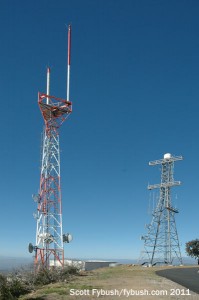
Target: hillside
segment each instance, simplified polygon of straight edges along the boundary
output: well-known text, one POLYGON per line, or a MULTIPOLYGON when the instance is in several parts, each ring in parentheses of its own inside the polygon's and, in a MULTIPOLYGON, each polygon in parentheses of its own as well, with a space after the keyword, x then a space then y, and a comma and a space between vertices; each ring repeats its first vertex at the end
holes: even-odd
POLYGON ((91 272, 82 272, 80 275, 71 277, 67 282, 62 283, 58 283, 42 286, 32 293, 28 295, 19 297, 22 300, 73 300, 99 299, 100 298, 113 300, 117 298, 123 300, 129 298, 144 300, 142 299, 163 299, 198 300, 199 296, 183 287, 169 280, 155 274, 156 271, 167 267, 144 268, 144 267, 129 265, 122 265, 112 268, 106 268, 95 270, 91 272))

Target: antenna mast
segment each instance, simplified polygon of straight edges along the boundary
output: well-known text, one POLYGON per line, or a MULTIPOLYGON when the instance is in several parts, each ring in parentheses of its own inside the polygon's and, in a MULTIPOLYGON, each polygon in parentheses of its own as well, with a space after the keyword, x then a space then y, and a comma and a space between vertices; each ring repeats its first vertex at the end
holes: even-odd
MULTIPOLYGON (((34 246, 30 243, 28 248, 30 253, 35 252, 35 269, 37 270, 41 267, 49 269, 50 266, 64 266, 64 242, 68 243, 72 240, 72 236, 69 234, 63 234, 62 229, 62 206, 61 187, 60 178, 61 178, 60 169, 59 131, 60 127, 72 111, 72 104, 69 100, 69 78, 68 76, 67 96, 66 100, 50 95, 50 69, 48 66, 47 71, 47 87, 46 94, 38 92, 38 104, 42 114, 45 123, 44 128, 42 152, 42 157, 40 181, 40 189, 38 195, 33 195, 33 199, 37 204, 37 212, 33 214, 37 221, 36 234, 36 245, 34 246)), ((68 31, 69 44, 68 49, 68 59, 69 65, 68 69, 70 74, 70 52, 71 26, 69 26, 68 31)))
POLYGON ((67 68, 67 99, 66 97, 67 101, 71 100, 69 99, 70 83, 70 70, 71 54, 71 25, 69 25, 68 28, 68 53, 67 68))

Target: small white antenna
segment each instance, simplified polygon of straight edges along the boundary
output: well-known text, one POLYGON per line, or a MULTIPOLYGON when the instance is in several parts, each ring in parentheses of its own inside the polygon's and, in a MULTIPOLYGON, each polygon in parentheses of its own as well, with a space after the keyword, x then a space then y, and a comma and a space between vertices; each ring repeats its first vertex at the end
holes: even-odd
MULTIPOLYGON (((50 69, 48 66, 47 71, 47 84, 46 95, 49 96, 50 94, 50 69)), ((49 97, 45 98, 47 99, 46 102, 46 104, 49 104, 49 97)))

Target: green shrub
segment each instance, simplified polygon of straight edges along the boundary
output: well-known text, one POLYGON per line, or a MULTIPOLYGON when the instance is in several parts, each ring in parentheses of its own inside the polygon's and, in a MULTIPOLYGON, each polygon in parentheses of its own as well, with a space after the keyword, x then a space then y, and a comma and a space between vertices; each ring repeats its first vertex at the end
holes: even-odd
POLYGON ((34 276, 34 284, 37 285, 46 285, 50 283, 55 282, 55 280, 52 275, 51 273, 52 273, 51 271, 47 269, 41 268, 34 276))
POLYGON ((14 275, 8 278, 0 274, 0 300, 11 300, 18 299, 18 298, 20 295, 24 295, 30 292, 30 289, 28 285, 26 284, 21 280, 20 280, 14 275))
POLYGON ((13 296, 17 298, 21 295, 24 295, 30 292, 30 289, 21 281, 17 279, 14 279, 10 282, 9 287, 10 291, 12 295, 13 296))
POLYGON ((60 281, 65 281, 69 279, 72 275, 76 275, 80 272, 79 271, 76 267, 72 266, 68 266, 66 267, 62 268, 64 269, 60 269, 59 280, 60 281))
POLYGON ((34 276, 34 284, 37 285, 46 285, 52 283, 63 281, 67 280, 71 275, 77 275, 78 273, 78 272, 77 268, 73 266, 68 266, 70 267, 60 268, 52 268, 48 270, 49 269, 41 268, 34 276))
POLYGON ((63 271, 66 269, 68 272, 68 274, 73 275, 77 275, 79 273, 79 269, 78 271, 77 267, 73 266, 69 266, 65 268, 64 267, 63 271))
POLYGON ((18 299, 21 295, 25 295, 35 289, 36 286, 47 285, 51 283, 62 282, 68 280, 72 276, 78 274, 78 269, 73 266, 69 266, 64 268, 53 268, 49 269, 41 268, 38 272, 34 273, 30 271, 29 272, 25 271, 14 271, 8 278, 0 273, 0 300, 14 300, 18 299))
POLYGON ((0 300, 11 300, 15 299, 12 295, 10 291, 10 289, 8 285, 6 277, 1 274, 0 275, 0 300))

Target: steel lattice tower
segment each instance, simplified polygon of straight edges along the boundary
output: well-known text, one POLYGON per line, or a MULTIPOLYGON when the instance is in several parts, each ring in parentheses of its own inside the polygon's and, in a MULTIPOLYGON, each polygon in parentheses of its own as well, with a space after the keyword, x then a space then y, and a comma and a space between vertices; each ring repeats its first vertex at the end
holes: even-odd
POLYGON ((72 104, 69 100, 69 87, 70 65, 70 52, 71 28, 69 25, 68 36, 68 67, 67 90, 67 100, 55 97, 50 95, 50 68, 47 69, 47 90, 46 94, 38 92, 38 104, 42 114, 45 123, 43 135, 41 169, 39 194, 32 197, 37 203, 37 212, 34 214, 37 222, 36 233, 36 245, 29 244, 29 252, 35 251, 35 266, 37 270, 40 267, 48 268, 52 265, 57 266, 64 266, 64 242, 69 242, 72 238, 70 234, 65 235, 62 231, 62 203, 60 177, 60 159, 59 136, 59 131, 60 127, 72 111, 72 104))
POLYGON ((142 251, 140 259, 144 265, 146 262, 150 265, 154 265, 157 263, 173 264, 176 260, 182 265, 182 260, 180 247, 178 235, 176 225, 175 219, 175 215, 179 211, 172 206, 171 187, 176 186, 182 185, 180 181, 174 181, 174 162, 178 161, 183 159, 182 156, 172 156, 170 153, 165 154, 163 159, 158 160, 149 162, 149 166, 161 165, 161 183, 153 185, 148 185, 148 190, 159 189, 159 200, 155 209, 152 215, 152 219, 151 223, 147 227, 148 231, 147 235, 141 237, 142 240, 144 240, 144 251, 142 251))

